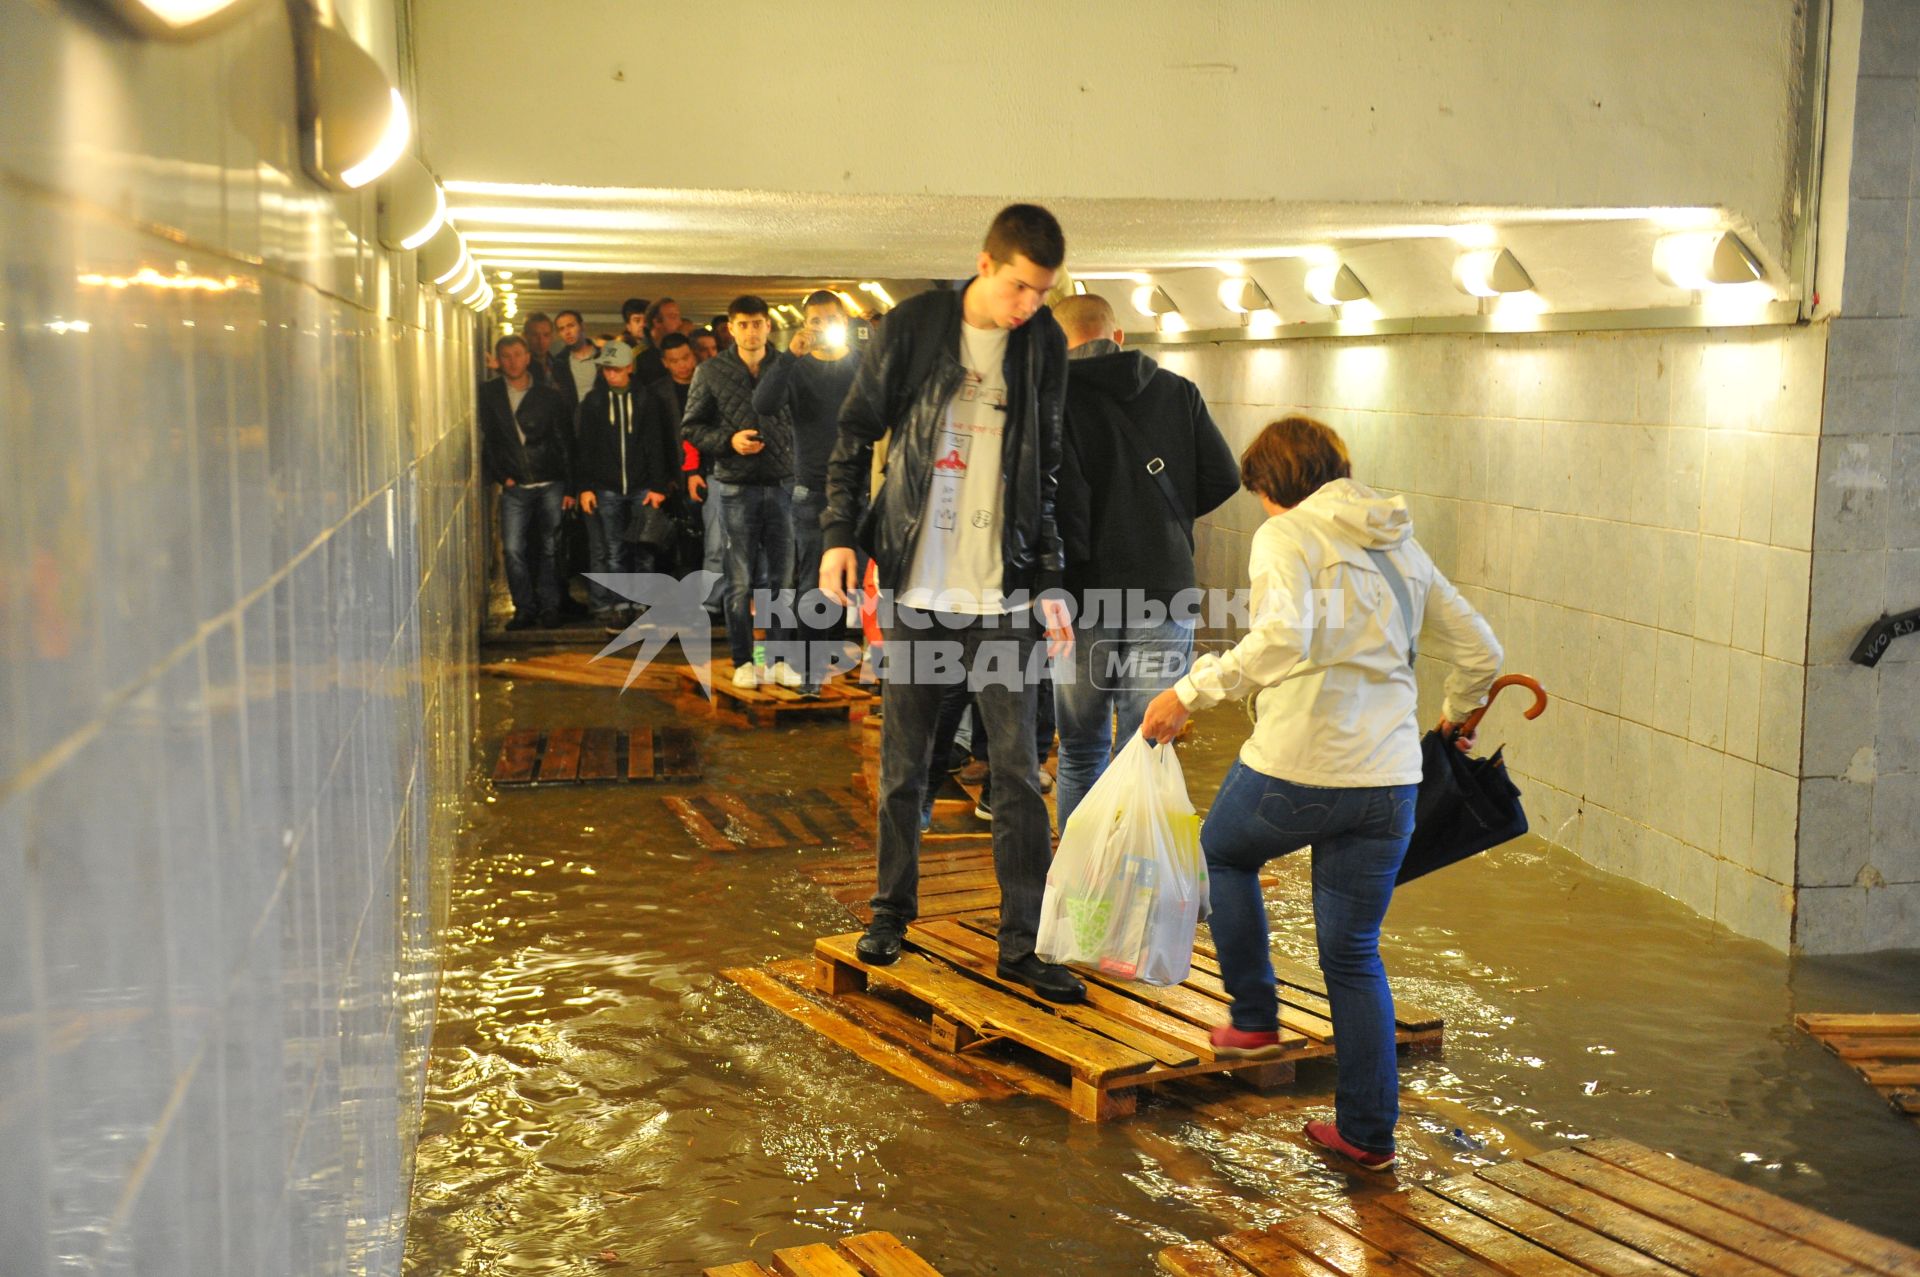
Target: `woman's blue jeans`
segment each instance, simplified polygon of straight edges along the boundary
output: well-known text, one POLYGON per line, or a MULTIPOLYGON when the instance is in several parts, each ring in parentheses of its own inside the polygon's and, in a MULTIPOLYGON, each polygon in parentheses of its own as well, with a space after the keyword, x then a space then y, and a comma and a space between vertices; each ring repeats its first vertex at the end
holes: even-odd
POLYGON ((1379 933, 1414 824, 1416 786, 1329 788, 1301 785, 1261 774, 1235 761, 1202 827, 1201 840, 1211 879, 1211 928, 1236 1029, 1259 1032, 1278 1029, 1278 1007, 1259 872, 1269 860, 1311 845, 1312 895, 1320 966, 1326 982, 1337 1051, 1336 1124, 1343 1137, 1367 1152, 1393 1152, 1399 1090, 1392 997, 1378 949, 1379 933))

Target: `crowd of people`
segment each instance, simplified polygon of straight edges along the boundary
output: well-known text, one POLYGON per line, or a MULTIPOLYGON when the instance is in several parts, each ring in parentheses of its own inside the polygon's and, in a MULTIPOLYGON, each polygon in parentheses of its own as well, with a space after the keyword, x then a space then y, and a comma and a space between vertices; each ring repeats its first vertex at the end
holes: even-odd
MULTIPOLYGON (((896 962, 917 909, 919 846, 962 719, 971 719, 971 760, 985 773, 1000 901, 998 976, 1057 1003, 1083 1000, 1082 981, 1035 951, 1053 834, 1041 764, 1058 728, 1059 816, 1063 827, 1127 738, 1169 744, 1195 709, 1252 695, 1259 718, 1201 828, 1230 1021, 1211 1031, 1216 1055, 1259 1059, 1282 1051, 1258 870, 1270 859, 1310 845, 1317 940, 1340 1054, 1334 1121, 1308 1123, 1307 1137, 1369 1171, 1392 1165, 1398 1101, 1392 1006, 1377 939, 1413 824, 1421 762, 1413 664, 1416 642, 1451 664, 1443 711, 1448 731, 1483 703, 1502 659, 1496 638, 1415 540, 1405 501, 1355 482, 1344 443, 1327 425, 1295 415, 1271 423, 1237 461, 1194 384, 1126 346, 1115 312, 1099 295, 1060 295, 1066 236, 1046 208, 1015 203, 994 218, 967 280, 906 298, 856 350, 843 300, 825 289, 805 298, 805 322, 778 351, 768 303, 742 295, 707 329, 688 330, 672 300, 627 304, 625 333, 597 346, 571 310, 548 326, 540 315, 495 348, 499 374, 480 394, 485 476, 503 487, 501 523, 517 628, 559 619, 564 512, 586 515, 588 561, 606 573, 702 561, 719 572, 734 682, 816 689, 870 566, 881 589, 883 715, 874 915, 856 948, 874 966, 896 962), (1252 540, 1250 626, 1231 650, 1194 657, 1194 523, 1246 487, 1269 515, 1252 540), (700 511, 698 545, 651 528, 668 507, 700 511)), ((594 604, 609 625, 624 622, 620 599, 603 595, 594 604)))

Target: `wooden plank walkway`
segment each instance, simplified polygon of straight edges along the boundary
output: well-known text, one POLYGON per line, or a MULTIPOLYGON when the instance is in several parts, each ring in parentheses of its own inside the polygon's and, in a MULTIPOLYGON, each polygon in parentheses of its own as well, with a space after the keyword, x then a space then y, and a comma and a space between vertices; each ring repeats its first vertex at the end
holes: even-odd
POLYGON ((815 1244, 774 1251, 769 1268, 747 1261, 702 1269, 702 1277, 942 1277, 932 1265, 902 1244, 892 1233, 875 1231, 844 1239, 834 1244, 815 1244))
MULTIPOLYGON (((855 954, 856 933, 817 940, 811 969, 799 961, 722 973, 760 999, 884 1070, 947 1102, 1025 1093, 1050 1100, 1083 1120, 1105 1121, 1134 1113, 1141 1089, 1221 1073, 1263 1088, 1292 1081, 1295 1061, 1334 1054, 1323 988, 1309 972, 1287 972, 1300 983, 1281 985, 1283 1056, 1272 1061, 1219 1059, 1208 1042, 1207 1029, 1227 1019, 1226 996, 1215 971, 1198 962, 1189 982, 1166 988, 1129 983, 1080 970, 1089 987, 1086 1003, 1066 1006, 1046 1002, 1026 988, 996 976, 996 920, 990 912, 918 921, 907 930, 907 951, 890 967, 868 967, 855 954)), ((1437 1048, 1444 1032, 1440 1018, 1418 1008, 1402 1008, 1396 1037, 1406 1047, 1437 1048)))
POLYGON ((1160 1271, 1179 1277, 1350 1277, 1383 1272, 1472 1277, 1586 1277, 1590 1274, 1692 1274, 1696 1277, 1913 1277, 1920 1274, 1920 1251, 1625 1140, 1602 1138, 1383 1196, 1358 1197, 1258 1229, 1165 1249, 1158 1256, 1160 1271))
MULTIPOLYGON (((601 659, 586 651, 542 653, 506 660, 482 663, 481 672, 497 677, 548 682, 572 686, 623 689, 632 670, 631 653, 616 653, 601 659)), ((664 694, 678 690, 682 682, 675 668, 654 664, 638 673, 631 686, 633 690, 664 694)))
POLYGON ((492 778, 497 786, 534 786, 599 782, 630 782, 695 779, 700 776, 693 734, 685 729, 639 727, 630 732, 614 728, 516 729, 502 737, 492 778))
POLYGON ((863 716, 878 699, 874 693, 843 675, 824 682, 817 697, 804 697, 794 690, 769 683, 751 688, 739 688, 732 685, 733 663, 720 657, 709 665, 710 690, 701 688, 700 671, 692 667, 679 667, 677 673, 682 689, 717 715, 725 715, 759 728, 788 727, 815 721, 840 721, 863 716))
POLYGON ((1920 1124, 1920 1014, 1827 1014, 1811 1013, 1796 1016, 1796 1025, 1819 1040, 1882 1095, 1893 1109, 1920 1124))
POLYGON ((813 788, 788 793, 729 789, 707 784, 686 795, 669 796, 661 799, 697 846, 716 852, 792 850, 833 845, 866 847, 870 863, 871 827, 856 818, 845 790, 813 788))

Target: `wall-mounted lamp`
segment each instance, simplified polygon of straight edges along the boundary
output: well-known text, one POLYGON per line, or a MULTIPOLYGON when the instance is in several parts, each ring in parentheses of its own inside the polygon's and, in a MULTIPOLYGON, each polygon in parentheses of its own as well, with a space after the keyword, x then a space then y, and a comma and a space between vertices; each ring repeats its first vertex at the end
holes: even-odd
POLYGON ((326 24, 305 5, 294 5, 303 162, 311 177, 332 190, 359 190, 383 175, 403 156, 411 136, 410 116, 404 101, 375 60, 343 32, 326 24))
POLYGON ((1072 281, 1072 295, 1077 296, 1084 296, 1088 294, 1088 289, 1085 281, 1077 278, 1072 281))
POLYGON ((1764 280, 1765 270, 1752 250, 1734 233, 1722 231, 1668 235, 1655 244, 1653 264, 1656 275, 1669 285, 1691 291, 1704 291, 1715 287, 1748 284, 1764 280))
POLYGON ((1218 296, 1221 303, 1229 310, 1243 315, 1256 311, 1271 309, 1271 300, 1256 280, 1242 276, 1223 278, 1218 285, 1218 296))
POLYGON ((421 278, 431 280, 442 287, 451 280, 453 271, 457 269, 466 253, 464 242, 451 221, 444 223, 418 251, 418 273, 421 278))
POLYGON ((1327 264, 1313 267, 1306 275, 1305 290, 1311 298, 1322 305, 1336 306, 1369 298, 1370 292, 1350 268, 1343 264, 1327 264))
POLYGON ((217 29, 246 11, 251 0, 97 0, 100 6, 137 34, 153 38, 182 40, 196 38, 217 29))
POLYGON ((450 275, 436 278, 435 284, 451 295, 461 298, 473 288, 474 284, 480 277, 477 265, 472 258, 463 252, 461 260, 450 275))
POLYGON ((1158 318, 1157 325, 1158 330, 1164 334, 1178 334, 1188 332, 1190 327, 1188 321, 1176 310, 1161 314, 1158 318))
POLYGON ((1476 297, 1489 298, 1506 294, 1528 292, 1534 289, 1534 281, 1509 250, 1502 248, 1489 248, 1460 253, 1456 258, 1452 271, 1453 280, 1460 290, 1476 297))
POLYGON ((379 209, 378 236, 382 244, 391 249, 409 251, 420 249, 439 231, 446 219, 446 203, 443 191, 429 170, 415 158, 405 155, 378 185, 379 209))
POLYGON ((1149 283, 1142 283, 1133 289, 1131 295, 1132 306, 1142 315, 1151 318, 1175 311, 1177 306, 1164 289, 1149 283))

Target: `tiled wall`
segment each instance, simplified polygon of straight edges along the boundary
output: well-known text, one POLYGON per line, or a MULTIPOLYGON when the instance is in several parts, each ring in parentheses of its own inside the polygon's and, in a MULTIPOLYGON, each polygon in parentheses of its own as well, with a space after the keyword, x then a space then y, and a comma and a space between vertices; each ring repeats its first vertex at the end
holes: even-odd
MULTIPOLYGON (((1826 332, 1817 327, 1523 335, 1441 335, 1156 349, 1168 366, 1196 380, 1237 450, 1280 411, 1302 409, 1331 423, 1349 441, 1360 480, 1407 495, 1423 545, 1487 616, 1507 649, 1507 670, 1537 675, 1555 696, 1548 714, 1522 723, 1523 693, 1503 698, 1482 733, 1486 745, 1505 742, 1537 832, 1600 865, 1654 886, 1737 931, 1782 947, 1790 943, 1805 647, 1826 332)), ((1246 493, 1201 526, 1201 578, 1209 584, 1245 584, 1247 543, 1262 514, 1246 493)), ((1422 657, 1423 721, 1437 718, 1440 667, 1422 657)))
POLYGON ((1865 8, 1851 173, 1842 314, 1832 324, 1815 523, 1800 857, 1800 919, 1796 942, 1816 953, 1920 947, 1920 638, 1899 639, 1875 670, 1852 664, 1847 655, 1881 614, 1920 608, 1920 316, 1920 254, 1913 251, 1912 207, 1920 182, 1920 7, 1901 0, 1870 0, 1865 8))
MULTIPOLYGON (((239 29, 176 48, 118 36, 90 5, 0 2, 7 126, 0 135, 0 386, 6 481, 0 503, 0 1258, 6 1277, 73 1271, 192 1277, 397 1272, 451 846, 467 764, 477 521, 472 450, 472 318, 418 290, 409 266, 374 247, 372 197, 330 198, 298 175, 286 10, 263 4, 239 29)), ((395 42, 393 14, 347 6, 346 20, 395 42)))

